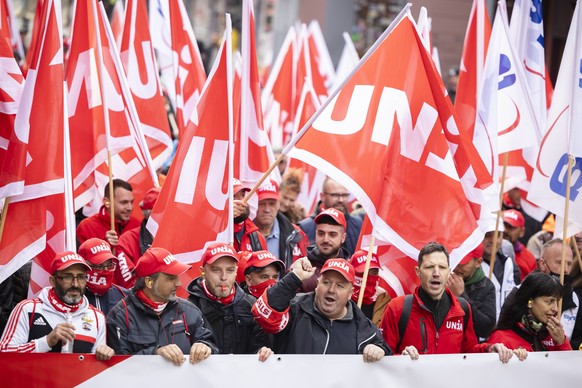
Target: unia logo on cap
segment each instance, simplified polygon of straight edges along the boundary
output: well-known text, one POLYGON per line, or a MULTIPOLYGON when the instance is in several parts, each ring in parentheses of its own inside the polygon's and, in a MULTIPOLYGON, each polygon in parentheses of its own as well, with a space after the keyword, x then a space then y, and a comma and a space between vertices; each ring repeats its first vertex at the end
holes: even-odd
POLYGON ((110 252, 110 249, 108 244, 104 243, 101 244, 90 248, 90 252, 93 254, 96 254, 100 252, 110 252))
POLYGON ((339 214, 337 210, 334 208, 330 208, 326 209, 321 213, 326 214, 327 214, 334 217, 339 218, 339 214))
POLYGON ((326 265, 327 265, 328 268, 337 268, 347 273, 349 273, 349 268, 347 262, 344 260, 339 260, 337 261, 328 261, 326 265))
POLYGON ((518 220, 518 216, 516 212, 514 211, 510 211, 505 213, 505 217, 508 218, 512 219, 516 221, 518 220))
POLYGON ((215 255, 218 253, 234 254, 233 250, 227 245, 221 245, 223 246, 216 247, 214 248, 210 251, 211 255, 215 255))
POLYGON ((174 257, 170 254, 171 255, 166 256, 163 260, 166 265, 170 265, 171 263, 176 261, 174 257))
POLYGON ((277 189, 273 183, 269 182, 264 184, 260 187, 260 190, 263 192, 276 192, 277 190, 277 189))
POLYGON ((262 253, 257 255, 257 259, 259 260, 270 259, 276 259, 276 258, 273 254, 269 252, 270 253, 262 253))
POLYGON ((60 261, 63 263, 65 263, 69 261, 79 261, 80 259, 78 255, 76 254, 68 254, 70 255, 66 255, 60 258, 60 261))
MULTIPOLYGON (((356 257, 356 260, 357 264, 361 264, 365 262, 366 262, 367 258, 367 254, 366 254, 356 257)), ((372 259, 373 261, 373 258, 372 259)))

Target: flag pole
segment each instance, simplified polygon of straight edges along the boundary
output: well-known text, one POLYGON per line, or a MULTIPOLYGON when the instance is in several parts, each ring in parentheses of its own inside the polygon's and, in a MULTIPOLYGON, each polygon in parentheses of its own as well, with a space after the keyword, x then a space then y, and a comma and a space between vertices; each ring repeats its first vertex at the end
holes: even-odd
POLYGON ((2 237, 5 223, 9 204, 10 202, 10 197, 6 197, 5 200, 3 207, 2 212, 0 219, 0 242, 2 241, 2 237))
MULTIPOLYGON (((563 222, 562 254, 561 257, 560 284, 564 285, 565 269, 565 264, 566 246, 568 219, 570 196, 570 187, 571 181, 572 167, 575 162, 574 156, 568 153, 568 164, 566 185, 565 206, 565 210, 563 222)), ((561 317, 562 311, 562 298, 558 302, 558 317, 561 317)))
POLYGON ((365 266, 361 285, 357 305, 360 309, 363 303, 364 291, 366 286, 372 254, 372 251, 375 246, 375 236, 373 232, 372 233, 371 240, 368 249, 368 253, 365 266))
POLYGON ((110 205, 109 209, 110 217, 110 226, 112 231, 115 231, 114 193, 113 183, 112 160, 111 149, 110 145, 111 139, 109 117, 108 107, 106 101, 106 95, 104 81, 104 74, 105 70, 103 62, 103 56, 101 42, 100 30, 97 15, 97 9, 96 2, 92 0, 92 9, 94 26, 96 34, 97 58, 99 69, 99 77, 103 110, 104 122, 106 137, 108 167, 109 183, 109 195, 110 205))
POLYGON ((496 256, 498 247, 498 240, 499 222, 502 210, 503 201, 504 185, 505 181, 509 155, 507 151, 504 155, 504 158, 502 174, 500 186, 499 203, 499 209, 496 213, 496 219, 494 233, 493 237, 491 255, 490 260, 489 279, 492 280, 494 265, 496 260, 496 256))
POLYGON ((266 178, 270 176, 271 173, 283 158, 286 154, 281 153, 275 160, 269 168, 258 181, 252 189, 247 194, 242 201, 244 202, 242 203, 247 203, 248 201, 251 197, 265 180, 266 178))

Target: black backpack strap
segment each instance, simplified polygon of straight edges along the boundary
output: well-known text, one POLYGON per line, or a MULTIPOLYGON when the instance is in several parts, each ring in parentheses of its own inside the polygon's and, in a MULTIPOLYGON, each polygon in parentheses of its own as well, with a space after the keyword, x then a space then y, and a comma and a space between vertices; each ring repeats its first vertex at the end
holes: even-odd
POLYGON ((459 296, 457 298, 465 314, 464 317, 464 322, 463 331, 465 332, 466 329, 468 325, 470 313, 469 305, 468 301, 464 298, 459 296))
POLYGON ((413 295, 409 294, 404 297, 404 301, 402 311, 398 323, 398 327, 399 339, 397 344, 394 349, 395 353, 399 348, 402 342, 410 316, 411 312, 413 299, 413 295))
POLYGON ((249 233, 249 235, 252 251, 255 252, 263 250, 260 240, 258 236, 258 232, 256 231, 249 233))

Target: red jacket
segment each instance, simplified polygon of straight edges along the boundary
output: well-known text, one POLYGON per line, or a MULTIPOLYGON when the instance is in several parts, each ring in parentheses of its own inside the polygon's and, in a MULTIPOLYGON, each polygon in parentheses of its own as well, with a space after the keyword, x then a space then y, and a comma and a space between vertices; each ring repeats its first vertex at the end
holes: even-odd
POLYGON ((118 263, 115 273, 115 283, 126 288, 131 288, 135 282, 136 277, 133 271, 138 260, 141 256, 141 251, 139 242, 141 225, 124 233, 119 237, 118 244, 116 248, 118 263))
MULTIPOLYGON (((488 341, 492 343, 502 343, 510 349, 514 349, 523 348, 530 352, 534 351, 531 343, 509 328, 505 330, 495 330, 489 337, 488 341)), ((548 334, 546 338, 541 341, 543 346, 549 351, 573 350, 567 337, 565 342, 560 345, 556 345, 550 335, 548 334)), ((533 336, 532 341, 533 343, 533 336)))
POLYGON ((263 235, 259 231, 258 227, 251 220, 247 218, 244 222, 244 233, 239 243, 235 235, 234 240, 234 247, 236 251, 246 251, 251 252, 255 251, 252 248, 250 234, 254 232, 258 238, 262 249, 258 250, 267 250, 267 246, 266 241, 263 235))
POLYGON ((472 316, 467 320, 468 326, 464 331, 464 311, 456 297, 446 288, 446 292, 451 299, 451 307, 437 333, 436 328, 432 314, 424 305, 418 294, 419 286, 414 292, 410 317, 400 347, 396 349, 400 336, 398 329, 398 323, 402 312, 404 301, 404 295, 390 301, 384 313, 381 324, 381 329, 383 333, 383 337, 395 354, 400 354, 406 346, 414 345, 421 354, 437 354, 485 352, 490 348, 489 344, 479 344, 474 331, 472 316))
POLYGON ((522 243, 518 241, 514 246, 515 254, 515 260, 520 270, 521 281, 523 282, 524 278, 531 272, 537 268, 537 263, 535 257, 522 243))

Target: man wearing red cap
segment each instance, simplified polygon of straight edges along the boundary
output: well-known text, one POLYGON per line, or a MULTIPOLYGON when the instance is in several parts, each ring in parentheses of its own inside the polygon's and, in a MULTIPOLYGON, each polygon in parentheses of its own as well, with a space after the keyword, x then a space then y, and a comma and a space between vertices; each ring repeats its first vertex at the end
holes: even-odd
POLYGON ((258 205, 257 214, 254 222, 258 227, 261 234, 265 237, 267 245, 267 249, 282 261, 285 265, 290 267, 293 261, 306 255, 306 249, 308 245, 308 239, 300 228, 292 223, 279 211, 280 205, 279 188, 277 182, 272 180, 259 187, 257 191, 258 197, 258 205))
POLYGON ((254 297, 246 293, 235 282, 237 273, 238 255, 230 245, 218 242, 208 243, 201 259, 201 277, 194 280, 188 285, 187 290, 190 294, 189 300, 199 307, 207 323, 212 330, 221 353, 232 354, 259 354, 259 360, 263 361, 267 359, 271 353, 269 338, 254 320, 251 311, 251 307, 255 301, 254 297))
POLYGON ((301 258, 293 264, 290 272, 280 281, 266 290, 253 307, 253 313, 258 323, 269 333, 274 334, 274 348, 277 353, 288 354, 362 354, 365 362, 379 361, 385 355, 392 354, 378 329, 362 312, 351 299, 354 277, 354 269, 350 263, 344 259, 333 258, 328 260, 321 269, 321 276, 314 292, 297 294, 302 281, 311 278, 315 270, 307 258, 301 258))
POLYGON ((497 352, 501 361, 505 363, 512 357, 512 352, 502 344, 479 344, 474 330, 470 306, 464 301, 454 296, 446 287, 446 282, 450 272, 448 252, 444 246, 435 242, 430 242, 420 250, 416 272, 420 280, 420 285, 411 296, 400 296, 391 300, 385 312, 381 325, 384 338, 396 354, 408 355, 413 359, 418 359, 419 353, 426 354, 470 353, 479 352, 497 352), (407 320, 401 329, 400 320, 404 313, 407 300, 411 302, 407 310, 407 320))
POLYGON ((115 283, 127 288, 131 287, 135 281, 135 275, 133 272, 136 262, 145 252, 151 245, 153 241, 153 237, 146 227, 148 221, 152 210, 156 202, 160 192, 160 188, 153 187, 148 191, 139 205, 142 211, 144 218, 139 226, 127 231, 120 236, 118 245, 116 251, 119 263, 119 269, 115 271, 115 283))
POLYGON ((322 186, 322 190, 320 194, 320 200, 317 205, 315 211, 311 216, 300 221, 298 225, 305 233, 309 239, 311 245, 316 244, 316 224, 315 219, 319 213, 325 209, 334 208, 338 210, 344 214, 345 222, 345 228, 346 237, 342 243, 348 252, 348 257, 357 250, 357 243, 362 226, 363 218, 351 216, 347 206, 350 194, 346 188, 330 178, 326 178, 322 186))
POLYGON ((234 227, 234 247, 236 251, 247 251, 249 252, 263 250, 267 250, 267 244, 265 239, 259 231, 258 227, 249 219, 250 209, 247 203, 243 202, 245 195, 250 189, 244 187, 240 181, 236 177, 233 181, 233 188, 234 227))
POLYGON ((110 245, 106 241, 96 238, 90 238, 79 247, 79 255, 83 257, 91 269, 87 273, 87 286, 85 294, 90 304, 100 310, 106 315, 122 299, 126 296, 126 289, 122 288, 114 283, 114 275, 117 264, 117 259, 111 251, 110 245))
POLYGON ((132 216, 134 198, 131 185, 120 179, 113 179, 113 184, 114 196, 113 200, 110 199, 109 186, 109 182, 105 187, 103 200, 104 204, 100 209, 98 213, 85 219, 79 223, 76 232, 79 245, 88 239, 94 237, 106 240, 113 247, 117 247, 119 236, 123 233, 135 227, 139 226, 139 221, 132 216), (110 210, 113 206, 114 211, 115 223, 115 229, 111 230, 110 210))
POLYGON ((73 252, 63 252, 53 259, 50 270, 52 275, 49 279, 51 286, 43 289, 37 299, 30 299, 20 302, 11 313, 7 326, 0 341, 0 351, 5 352, 30 353, 42 353, 46 352, 61 353, 95 353, 98 360, 109 360, 114 354, 113 350, 106 345, 105 317, 102 312, 90 305, 84 295, 87 272, 90 268, 81 256, 73 252))
POLYGON ((125 299, 116 305, 107 316, 108 342, 118 354, 159 355, 178 366, 183 364, 188 353, 190 363, 197 363, 209 357, 211 353, 219 353, 214 343, 212 332, 206 327, 200 310, 190 302, 176 296, 176 292, 181 285, 178 275, 187 271, 191 267, 178 261, 164 248, 151 247, 140 258, 135 269, 137 280, 125 299))
POLYGON ((481 244, 462 259, 449 277, 446 284, 450 291, 457 297, 462 297, 468 301, 471 306, 474 328, 475 332, 478 337, 483 339, 487 338, 495 326, 496 320, 496 300, 495 287, 484 272, 482 267, 483 245, 481 244))
POLYGON ((315 290, 321 269, 325 262, 331 258, 341 258, 348 260, 350 256, 348 251, 342 245, 346 238, 346 221, 343 213, 335 208, 329 208, 322 211, 316 216, 314 221, 316 225, 316 235, 315 246, 311 246, 307 248, 307 257, 311 264, 315 269, 313 276, 302 283, 301 288, 301 292, 310 292, 315 290))
MULTIPOLYGON (((379 326, 385 309, 390 300, 390 296, 379 285, 379 272, 381 268, 378 256, 372 252, 366 285, 363 291, 364 294, 361 308, 362 312, 377 326, 379 326)), ((352 300, 357 303, 361 292, 362 292, 361 285, 362 286, 365 267, 369 251, 361 250, 355 252, 351 257, 350 262, 354 268, 355 274, 354 287, 354 291, 352 295, 352 300)))
POLYGON ((535 257, 519 240, 525 234, 525 220, 522 214, 517 210, 511 209, 503 211, 503 220, 505 229, 503 235, 504 239, 508 240, 513 246, 515 254, 515 260, 520 270, 520 279, 521 281, 532 271, 536 269, 537 265, 535 257))
POLYGON ((252 253, 246 262, 244 270, 246 290, 253 296, 256 298, 260 297, 267 288, 276 283, 279 279, 280 274, 284 274, 286 268, 283 262, 275 257, 270 251, 259 251, 252 253))

